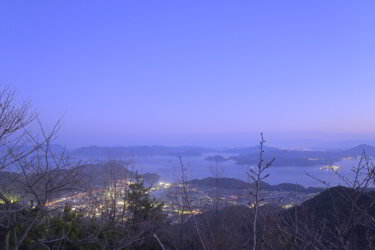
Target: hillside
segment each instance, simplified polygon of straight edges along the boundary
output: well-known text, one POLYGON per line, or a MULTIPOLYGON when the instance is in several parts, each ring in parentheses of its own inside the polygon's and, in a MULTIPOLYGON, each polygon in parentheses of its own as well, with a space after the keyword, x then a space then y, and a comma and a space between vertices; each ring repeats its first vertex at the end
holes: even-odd
POLYGON ((373 223, 375 216, 375 192, 363 192, 355 191, 349 188, 337 186, 326 190, 313 198, 306 201, 297 207, 286 210, 280 213, 279 222, 279 226, 283 232, 289 233, 294 232, 290 225, 294 225, 299 228, 298 235, 297 249, 303 246, 309 250, 312 246, 325 246, 324 249, 374 249, 371 247, 375 243, 374 239, 375 231, 373 227, 373 223), (313 233, 316 238, 311 239, 313 233))

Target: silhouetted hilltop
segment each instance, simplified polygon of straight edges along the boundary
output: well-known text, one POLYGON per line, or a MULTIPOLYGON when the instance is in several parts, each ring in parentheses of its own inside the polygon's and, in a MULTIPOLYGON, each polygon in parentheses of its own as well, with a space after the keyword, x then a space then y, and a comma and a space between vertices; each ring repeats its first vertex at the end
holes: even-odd
POLYGON ((331 245, 336 249, 349 249, 374 249, 367 246, 375 244, 374 237, 375 231, 373 227, 373 221, 375 217, 375 192, 361 191, 356 191, 352 189, 340 186, 325 190, 313 198, 306 201, 297 207, 286 210, 280 214, 278 223, 281 229, 285 232, 291 229, 291 225, 299 229, 298 236, 302 242, 298 242, 308 248, 307 243, 314 245, 319 244, 327 246, 331 245), (312 240, 312 235, 319 237, 312 240), (314 240, 319 239, 319 241, 314 240))
POLYGON ((157 173, 151 173, 139 174, 129 169, 129 163, 124 161, 117 161, 113 160, 103 163, 86 165, 80 168, 80 173, 83 178, 87 179, 90 184, 96 186, 103 186, 111 184, 115 181, 123 180, 128 179, 128 180, 136 178, 136 176, 142 177, 145 183, 145 185, 149 186, 159 181, 160 177, 157 173))
POLYGON ((306 201, 301 204, 299 208, 312 213, 316 214, 319 218, 330 217, 333 213, 337 213, 342 215, 349 214, 352 207, 350 207, 354 204, 360 208, 366 208, 366 211, 375 217, 375 205, 374 201, 375 197, 375 191, 365 192, 355 191, 349 188, 341 186, 337 186, 326 190, 313 198, 306 201), (351 203, 351 199, 355 197, 352 205, 351 203))
POLYGON ((370 145, 362 144, 357 146, 346 150, 342 153, 343 155, 348 157, 352 156, 353 157, 357 156, 361 156, 363 152, 365 152, 367 156, 371 156, 374 157, 375 155, 375 147, 370 145))
POLYGON ((273 190, 287 191, 296 192, 306 192, 307 190, 306 188, 301 185, 288 183, 282 183, 280 184, 279 184, 272 186, 273 190))

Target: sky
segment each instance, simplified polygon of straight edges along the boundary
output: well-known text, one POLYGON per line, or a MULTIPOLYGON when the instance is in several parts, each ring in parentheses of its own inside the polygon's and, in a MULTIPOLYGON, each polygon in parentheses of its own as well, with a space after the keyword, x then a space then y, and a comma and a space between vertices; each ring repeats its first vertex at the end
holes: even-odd
POLYGON ((142 144, 230 146, 256 144, 259 132, 263 131, 268 141, 291 146, 342 140, 375 140, 375 1, 317 1, 238 1, 164 0, 82 1, 5 0, 0 2, 0 85, 15 88, 21 100, 30 100, 47 128, 63 116, 63 123, 58 142, 71 147, 90 145, 137 145, 142 144))

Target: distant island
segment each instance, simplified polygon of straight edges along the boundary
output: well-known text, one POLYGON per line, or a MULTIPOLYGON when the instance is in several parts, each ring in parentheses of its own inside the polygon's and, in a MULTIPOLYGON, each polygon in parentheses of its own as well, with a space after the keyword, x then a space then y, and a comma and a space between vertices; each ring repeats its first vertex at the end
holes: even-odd
MULTIPOLYGON (((257 164, 259 157, 259 146, 221 149, 190 146, 186 146, 174 147, 153 145, 155 146, 139 146, 117 147, 107 147, 93 146, 80 148, 70 151, 71 155, 78 158, 88 158, 92 159, 115 158, 119 159, 129 157, 153 157, 157 156, 172 157, 205 157, 204 160, 211 161, 222 162, 232 160, 239 165, 252 165, 257 164), (225 158, 222 154, 230 156, 225 158)), ((275 158, 274 167, 298 166, 301 167, 331 165, 343 159, 358 159, 365 151, 367 157, 371 158, 375 157, 375 147, 363 144, 355 147, 344 150, 333 150, 321 151, 293 149, 289 150, 272 147, 264 147, 265 152, 264 154, 266 161, 275 158)))
POLYGON ((213 156, 209 156, 204 159, 208 161, 221 162, 227 161, 230 160, 220 155, 217 155, 213 156))
MULTIPOLYGON (((232 178, 217 178, 209 177, 202 179, 195 179, 188 182, 190 184, 200 186, 215 187, 227 189, 239 189, 237 190, 246 189, 250 189, 255 188, 255 184, 246 182, 238 179, 232 178)), ((312 193, 316 193, 321 192, 325 190, 325 188, 315 187, 310 187, 306 188, 301 185, 289 183, 283 183, 275 185, 272 185, 262 181, 260 185, 263 191, 285 191, 289 192, 312 193)))
MULTIPOLYGON (((367 157, 371 158, 375 157, 375 147, 368 145, 363 144, 346 150, 317 151, 311 151, 289 150, 273 148, 269 150, 270 151, 265 150, 265 156, 266 160, 270 160, 275 157, 275 160, 273 166, 277 167, 294 166, 311 166, 332 165, 337 162, 345 159, 350 160, 354 160, 360 158, 365 151, 367 157)), ((251 153, 232 156, 229 159, 235 160, 236 164, 243 165, 254 165, 258 163, 259 153, 255 152, 251 152, 251 153)))

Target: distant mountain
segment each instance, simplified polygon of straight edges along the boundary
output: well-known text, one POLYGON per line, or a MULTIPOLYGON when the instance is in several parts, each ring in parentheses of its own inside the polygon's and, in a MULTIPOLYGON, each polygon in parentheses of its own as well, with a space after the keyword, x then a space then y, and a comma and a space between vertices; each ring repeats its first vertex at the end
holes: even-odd
POLYGON ((343 154, 343 155, 348 157, 351 156, 361 156, 363 152, 365 152, 367 156, 371 156, 374 157, 375 155, 375 147, 373 146, 368 145, 364 144, 362 144, 355 147, 348 149, 341 153, 343 154))
MULTIPOLYGON (((199 186, 215 187, 227 189, 251 189, 255 188, 255 183, 249 183, 238 179, 232 178, 217 178, 210 177, 202 179, 195 179, 187 183, 199 186)), ((297 184, 285 183, 275 185, 271 185, 265 182, 261 182, 260 186, 263 190, 268 191, 279 191, 298 192, 313 193, 320 192, 324 190, 323 188, 315 188, 311 187, 307 188, 297 184)))
POLYGON ((272 186, 273 190, 289 191, 294 192, 306 192, 307 189, 301 185, 288 183, 283 183, 279 184, 272 186))
POLYGON ((151 173, 139 174, 128 169, 128 163, 123 161, 118 161, 113 160, 103 163, 86 165, 80 168, 80 174, 82 178, 87 180, 91 185, 96 186, 105 186, 112 183, 117 180, 130 179, 134 179, 137 175, 143 178, 145 185, 150 186, 155 183, 159 181, 160 177, 157 173, 151 173))
POLYGON ((199 147, 192 147, 188 146, 178 147, 154 146, 133 146, 127 147, 123 146, 117 147, 107 147, 92 146, 88 147, 84 147, 76 149, 71 152, 72 155, 77 157, 96 158, 116 158, 136 156, 199 156, 205 153, 213 151, 210 149, 199 147))
MULTIPOLYGON (((246 147, 242 147, 230 148, 221 150, 222 153, 233 154, 241 155, 255 153, 259 153, 260 149, 260 146, 256 145, 258 146, 246 147)), ((264 150, 267 152, 274 152, 281 151, 281 149, 273 147, 264 146, 264 150)))
MULTIPOLYGON (((356 157, 361 156, 365 150, 367 157, 375 157, 375 147, 368 145, 363 144, 346 150, 315 151, 284 150, 273 150, 269 151, 265 150, 264 156, 266 160, 270 160, 273 158, 275 158, 273 165, 277 167, 290 166, 312 166, 327 165, 331 165, 339 161, 344 158, 349 157, 356 157)), ((230 159, 235 160, 237 164, 242 165, 253 165, 258 163, 259 153, 249 153, 235 156, 231 156, 230 159)))
MULTIPOLYGON (((223 149, 213 148, 198 147, 192 146, 181 146, 177 147, 163 146, 154 145, 152 146, 127 146, 111 147, 91 146, 78 148, 70 152, 72 156, 90 158, 115 158, 135 156, 200 156, 206 153, 220 153, 236 155, 242 155, 252 153, 259 153, 259 146, 249 147, 227 148, 223 149)), ((281 149, 274 148, 270 147, 265 147, 265 151, 272 152, 281 151, 281 149)))
MULTIPOLYGON (((189 146, 176 147, 160 146, 146 146, 116 147, 107 147, 91 146, 76 149, 70 152, 72 156, 84 158, 97 159, 101 159, 122 158, 134 156, 142 157, 153 156, 201 156, 208 153, 217 153, 217 155, 205 157, 207 161, 220 161, 232 160, 241 165, 252 165, 257 164, 259 157, 259 146, 223 149, 217 149, 189 146), (226 155, 225 157, 220 154, 226 155)), ((264 156, 266 160, 276 159, 273 166, 277 167, 290 166, 308 166, 331 165, 344 158, 351 157, 357 157, 361 155, 364 150, 369 157, 375 157, 375 147, 363 144, 346 150, 312 151, 297 149, 292 149, 288 150, 271 147, 264 147, 264 156)), ((55 151, 61 152, 62 148, 56 147, 55 151)))
MULTIPOLYGON (((336 153, 332 152, 318 151, 297 151, 287 150, 267 151, 265 150, 264 156, 265 160, 269 161, 273 158, 275 158, 273 165, 277 167, 290 166, 311 166, 326 165, 333 164, 339 160, 341 156, 336 153)), ((237 163, 237 164, 242 165, 255 165, 259 160, 259 153, 251 153, 243 155, 229 157, 237 163)))

